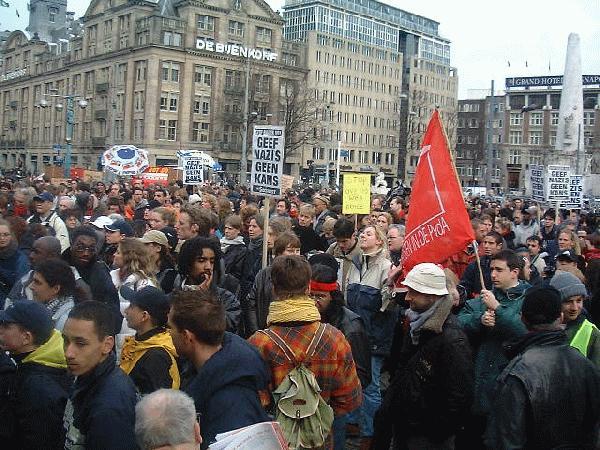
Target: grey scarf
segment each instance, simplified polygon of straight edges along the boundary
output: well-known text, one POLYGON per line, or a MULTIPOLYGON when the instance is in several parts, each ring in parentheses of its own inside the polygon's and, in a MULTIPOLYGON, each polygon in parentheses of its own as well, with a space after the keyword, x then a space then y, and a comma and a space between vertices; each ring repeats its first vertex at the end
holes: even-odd
POLYGON ((417 312, 410 309, 405 312, 406 316, 409 320, 410 324, 410 334, 412 342, 415 346, 419 344, 420 333, 423 325, 434 313, 438 306, 440 302, 436 301, 429 309, 423 312, 417 312))

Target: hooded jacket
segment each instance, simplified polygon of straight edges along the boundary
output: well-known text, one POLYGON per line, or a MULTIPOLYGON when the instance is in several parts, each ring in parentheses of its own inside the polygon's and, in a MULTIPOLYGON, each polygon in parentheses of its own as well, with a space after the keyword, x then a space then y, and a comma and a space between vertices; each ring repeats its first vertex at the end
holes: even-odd
POLYGON ((172 389, 179 389, 180 383, 179 371, 176 360, 177 354, 169 331, 162 327, 158 327, 142 335, 129 336, 125 338, 120 358, 120 366, 123 371, 130 376, 140 393, 147 394, 161 388, 172 389))
POLYGON ((457 433, 466 418, 473 399, 473 366, 469 342, 456 317, 451 313, 452 301, 448 295, 439 300, 433 313, 423 324, 420 329, 418 343, 414 344, 407 331, 399 357, 398 368, 384 399, 381 410, 377 416, 376 449, 389 449, 389 441, 379 441, 393 425, 396 441, 411 437, 424 437, 433 442, 443 442, 457 433))
POLYGON ((115 355, 112 353, 88 374, 77 377, 73 391, 65 409, 64 426, 66 433, 65 449, 106 450, 137 450, 134 433, 135 417, 136 390, 132 381, 115 363, 115 355))
POLYGON ((485 326, 481 323, 481 316, 488 309, 480 297, 468 300, 458 314, 459 321, 471 341, 477 348, 475 356, 475 399, 473 407, 474 413, 482 415, 490 412, 492 401, 492 393, 496 377, 499 375, 508 362, 503 349, 503 343, 507 341, 524 335, 527 330, 521 320, 521 309, 525 293, 529 286, 529 284, 520 280, 518 285, 505 291, 496 288, 492 289, 496 299, 500 304, 495 312, 495 326, 490 328, 485 326))
POLYGON ((531 332, 505 346, 506 356, 512 360, 498 378, 494 395, 495 400, 485 436, 485 444, 492 449, 595 449, 600 417, 600 374, 591 361, 582 356, 579 351, 569 346, 564 331, 531 332))
POLYGON ((64 441, 64 431, 62 427, 62 420, 72 378, 67 373, 63 347, 63 340, 61 335, 58 331, 54 330, 49 340, 29 354, 19 355, 14 356, 16 370, 9 399, 9 412, 13 417, 0 417, 1 423, 13 423, 12 437, 14 443, 12 448, 38 450, 62 448, 64 441))
POLYGON ((221 349, 216 353, 198 370, 196 376, 182 389, 194 399, 196 410, 201 416, 202 449, 206 449, 214 439, 217 434, 261 422, 270 420, 261 406, 258 391, 267 388, 269 381, 269 372, 258 351, 240 337, 226 331, 224 336, 221 349))
POLYGON ((393 336, 393 332, 398 316, 398 307, 392 302, 381 312, 382 306, 389 301, 390 293, 386 284, 387 274, 392 263, 385 257, 382 249, 372 255, 362 255, 353 259, 353 264, 349 271, 346 292, 346 300, 348 307, 363 319, 370 342, 372 355, 387 356, 390 352, 393 336))

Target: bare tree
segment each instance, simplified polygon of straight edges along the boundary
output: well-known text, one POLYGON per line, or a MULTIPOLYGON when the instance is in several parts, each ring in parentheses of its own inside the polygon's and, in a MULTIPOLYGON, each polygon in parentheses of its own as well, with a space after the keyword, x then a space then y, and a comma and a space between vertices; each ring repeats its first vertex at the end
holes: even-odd
POLYGON ((318 117, 318 113, 323 107, 320 101, 316 100, 313 95, 314 91, 308 88, 305 81, 287 80, 282 80, 279 99, 280 111, 280 123, 285 126, 285 158, 293 156, 305 145, 313 145, 319 141, 318 133, 316 131, 321 125, 321 121, 318 117))

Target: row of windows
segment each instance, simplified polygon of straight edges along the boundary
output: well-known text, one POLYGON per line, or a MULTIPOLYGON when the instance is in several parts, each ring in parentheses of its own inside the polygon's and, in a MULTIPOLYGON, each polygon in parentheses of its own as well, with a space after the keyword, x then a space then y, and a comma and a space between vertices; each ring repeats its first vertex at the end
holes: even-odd
POLYGON ((400 69, 386 66, 386 65, 359 59, 355 59, 332 53, 316 50, 315 57, 317 63, 336 66, 357 72, 367 73, 373 75, 379 75, 399 80, 400 78, 400 69))
MULTIPOLYGON (((529 125, 535 126, 539 126, 543 125, 544 113, 540 112, 531 112, 529 116, 529 125)), ((510 126, 521 126, 524 121, 524 113, 510 113, 510 126)), ((588 112, 583 112, 583 126, 595 126, 595 112, 592 111, 588 112)), ((559 112, 552 112, 550 118, 551 122, 549 123, 552 125, 559 125, 559 112)))
MULTIPOLYGON (((345 163, 377 164, 395 165, 395 154, 391 153, 386 153, 374 151, 370 152, 366 150, 348 150, 348 156, 343 156, 341 161, 345 163)), ((329 161, 334 161, 338 159, 338 153, 337 149, 330 149, 327 151, 322 147, 313 147, 312 156, 312 160, 325 160, 326 153, 329 161)))
MULTIPOLYGON (((215 26, 219 20, 217 17, 208 15, 197 15, 196 18, 197 29, 207 32, 212 32, 215 30, 215 26)), ((233 20, 229 20, 228 25, 228 30, 229 34, 240 38, 244 37, 246 30, 246 24, 245 23, 233 20)), ((269 28, 257 26, 255 29, 255 37, 258 42, 266 42, 270 43, 272 39, 273 31, 269 28)))
MULTIPOLYGON (((527 143, 530 145, 543 145, 543 135, 542 131, 530 131, 528 134, 528 138, 527 143)), ((511 130, 509 133, 509 137, 508 144, 519 145, 523 144, 523 132, 515 130, 511 130)), ((594 135, 592 131, 584 131, 584 146, 591 146, 593 142, 594 135)), ((549 145, 553 147, 556 143, 556 132, 552 132, 549 136, 549 145)))

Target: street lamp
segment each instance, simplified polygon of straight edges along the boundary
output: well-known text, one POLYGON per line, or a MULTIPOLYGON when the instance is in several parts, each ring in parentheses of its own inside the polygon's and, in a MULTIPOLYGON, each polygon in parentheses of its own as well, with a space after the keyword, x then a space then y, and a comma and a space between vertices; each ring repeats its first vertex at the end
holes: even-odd
MULTIPOLYGON (((74 128, 75 100, 78 99, 77 104, 81 109, 85 109, 88 105, 88 101, 77 94, 72 94, 62 95, 53 93, 55 94, 42 94, 46 96, 65 99, 66 104, 66 128, 65 133, 66 149, 64 165, 64 174, 65 178, 70 178, 71 164, 72 144, 74 128)), ((39 103, 40 108, 46 108, 50 106, 49 102, 44 98, 42 98, 39 103)), ((54 105, 55 109, 60 112, 65 108, 64 104, 59 102, 54 105)), ((57 92, 54 88, 52 91, 57 92)))

